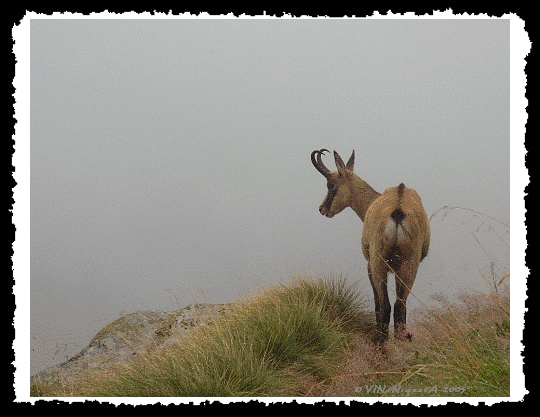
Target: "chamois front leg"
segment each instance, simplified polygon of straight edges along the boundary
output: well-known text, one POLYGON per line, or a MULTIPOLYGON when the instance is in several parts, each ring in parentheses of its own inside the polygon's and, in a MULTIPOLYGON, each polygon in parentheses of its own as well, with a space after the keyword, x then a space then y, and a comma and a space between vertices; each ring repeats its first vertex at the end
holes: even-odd
POLYGON ((376 265, 372 268, 369 264, 368 269, 369 278, 373 289, 374 295, 376 320, 377 324, 377 334, 374 339, 375 342, 381 344, 385 342, 388 338, 388 330, 391 311, 391 307, 387 290, 387 271, 385 265, 376 265))

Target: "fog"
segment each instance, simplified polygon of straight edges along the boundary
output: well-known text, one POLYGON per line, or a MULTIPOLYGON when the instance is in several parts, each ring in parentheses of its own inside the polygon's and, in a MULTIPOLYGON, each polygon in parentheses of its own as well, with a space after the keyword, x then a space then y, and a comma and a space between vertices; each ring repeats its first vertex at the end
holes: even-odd
MULTIPOLYGON (((411 310, 433 301, 433 295, 456 296, 461 289, 486 290, 485 278, 500 277, 509 270, 510 172, 510 20, 143 20, 34 20, 30 24, 31 308, 31 373, 64 361, 87 345, 96 332, 126 311, 150 309, 173 310, 195 302, 228 303, 261 286, 275 284, 296 275, 343 274, 366 290, 370 303, 372 299, 360 243, 363 223, 350 208, 330 220, 317 211, 326 193, 326 181, 311 165, 310 152, 323 148, 338 151, 344 160, 356 151, 355 172, 379 192, 402 182, 419 192, 432 223, 431 252, 421 265, 409 303, 411 310)), ((332 156, 323 159, 329 168, 335 169, 332 156)))

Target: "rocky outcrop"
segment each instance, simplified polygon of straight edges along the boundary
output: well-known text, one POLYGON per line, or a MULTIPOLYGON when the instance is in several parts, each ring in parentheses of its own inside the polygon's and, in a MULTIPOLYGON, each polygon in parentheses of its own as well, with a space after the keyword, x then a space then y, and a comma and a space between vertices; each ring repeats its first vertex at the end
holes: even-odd
POLYGON ((65 384, 77 378, 82 373, 94 370, 104 370, 122 363, 126 363, 154 348, 182 342, 183 338, 197 328, 211 325, 224 314, 231 310, 232 304, 193 304, 181 309, 171 312, 165 312, 152 310, 127 313, 98 332, 87 347, 64 363, 51 367, 32 376, 31 383, 55 383, 65 384))

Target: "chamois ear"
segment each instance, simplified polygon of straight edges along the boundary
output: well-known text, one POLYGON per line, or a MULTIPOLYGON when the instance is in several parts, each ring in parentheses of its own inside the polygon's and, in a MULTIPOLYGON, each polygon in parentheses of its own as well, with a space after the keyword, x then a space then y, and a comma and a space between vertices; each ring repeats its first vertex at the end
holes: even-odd
POLYGON ((335 150, 334 152, 334 156, 337 169, 340 176, 344 176, 345 174, 345 165, 343 161, 339 155, 335 150))
POLYGON ((352 154, 348 161, 346 165, 346 169, 350 171, 354 171, 354 164, 355 156, 355 152, 353 149, 352 154))

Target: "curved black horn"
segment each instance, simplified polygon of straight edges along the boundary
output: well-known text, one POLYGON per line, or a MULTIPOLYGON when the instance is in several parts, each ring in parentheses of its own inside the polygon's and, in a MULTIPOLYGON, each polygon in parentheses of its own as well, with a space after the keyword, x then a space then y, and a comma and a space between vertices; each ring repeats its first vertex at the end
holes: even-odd
POLYGON ((330 173, 329 169, 324 165, 321 159, 321 156, 325 153, 323 152, 328 152, 330 151, 326 149, 322 149, 320 150, 316 150, 311 153, 311 159, 312 163, 317 170, 325 177, 328 178, 328 177, 330 173), (317 155, 317 159, 315 159, 315 155, 317 155))

